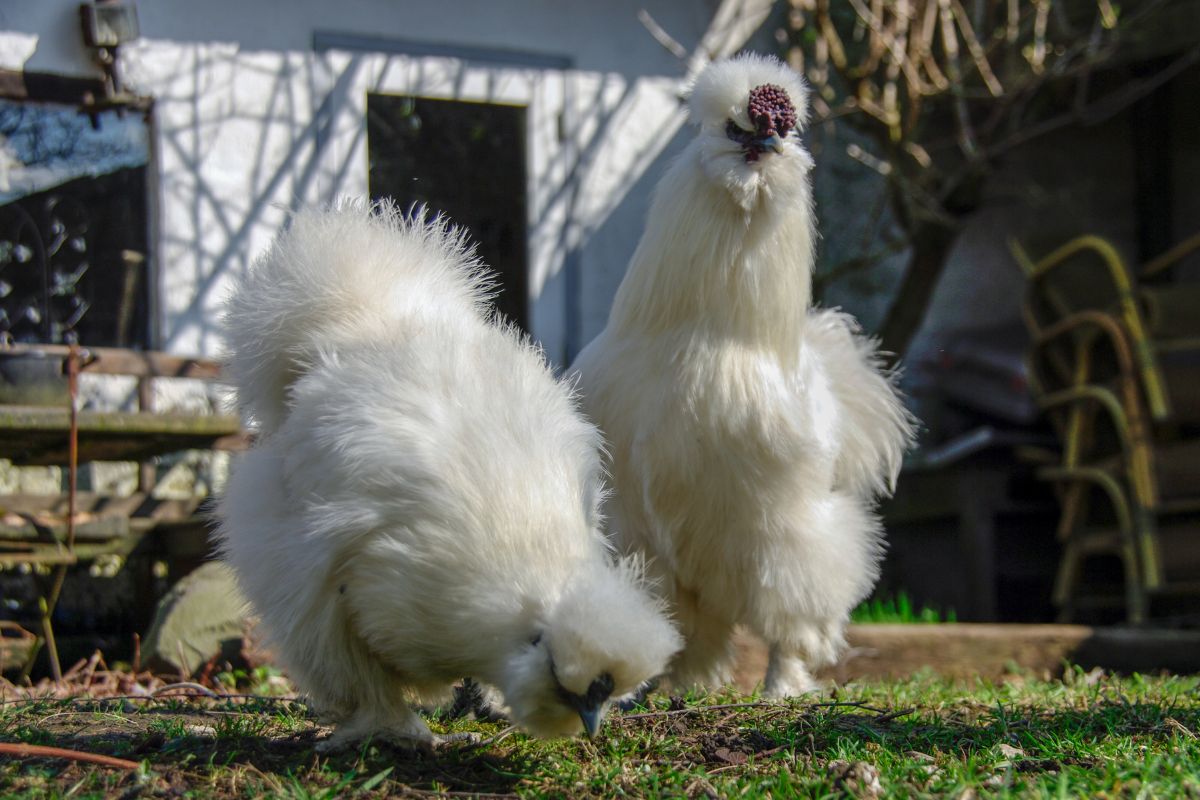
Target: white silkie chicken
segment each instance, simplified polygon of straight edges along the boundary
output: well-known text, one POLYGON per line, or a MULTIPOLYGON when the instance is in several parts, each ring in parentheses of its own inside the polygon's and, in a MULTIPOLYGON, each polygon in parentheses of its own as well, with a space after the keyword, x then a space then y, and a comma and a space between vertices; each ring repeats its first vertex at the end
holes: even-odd
POLYGON ((462 235, 441 220, 405 219, 392 208, 349 204, 333 210, 301 212, 236 288, 227 306, 228 369, 244 413, 257 423, 258 441, 234 466, 219 507, 221 548, 287 671, 315 705, 338 724, 326 748, 374 735, 410 747, 429 748, 437 739, 408 703, 444 698, 455 679, 471 675, 499 689, 511 719, 535 735, 594 734, 609 704, 661 672, 681 643, 659 600, 643 589, 637 568, 615 560, 598 526, 602 485, 597 432, 578 412, 568 387, 554 380, 538 350, 486 311, 487 281, 462 235))
POLYGON ((873 510, 875 497, 891 489, 914 427, 871 340, 859 337, 857 324, 845 314, 810 307, 815 231, 809 175, 813 163, 797 135, 807 116, 806 89, 800 77, 775 59, 745 56, 711 64, 697 77, 689 101, 690 118, 700 131, 657 186, 643 236, 617 293, 606 329, 575 360, 584 408, 607 438, 614 493, 606 508, 611 530, 626 552, 642 554, 674 612, 687 644, 669 671, 674 684, 717 684, 728 678, 733 627, 742 624, 765 639, 770 647, 765 692, 788 697, 814 688, 808 668, 837 658, 850 610, 869 593, 878 575, 883 533, 873 510))

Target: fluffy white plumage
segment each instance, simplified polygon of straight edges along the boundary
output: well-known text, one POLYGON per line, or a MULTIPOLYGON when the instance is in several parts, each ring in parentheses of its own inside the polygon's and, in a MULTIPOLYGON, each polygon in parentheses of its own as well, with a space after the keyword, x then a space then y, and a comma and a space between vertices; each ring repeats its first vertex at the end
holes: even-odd
POLYGON ((219 508, 221 549, 294 681, 338 724, 332 745, 374 734, 425 747, 434 737, 407 703, 444 697, 454 680, 469 675, 498 688, 514 721, 539 736, 594 731, 609 703, 662 671, 681 642, 631 562, 616 562, 598 527, 602 492, 597 431, 579 415, 568 387, 554 380, 539 352, 513 330, 497 324, 486 311, 486 281, 462 235, 439 220, 405 220, 393 208, 351 204, 329 211, 302 211, 236 288, 227 306, 228 368, 243 412, 258 423, 258 444, 235 464, 219 508))
POLYGON ((712 64, 698 76, 690 100, 690 117, 700 131, 658 185, 645 230, 615 299, 607 327, 575 360, 585 410, 607 436, 615 492, 607 506, 610 528, 626 552, 643 554, 675 611, 687 644, 670 671, 675 683, 719 683, 728 676, 733 627, 744 624, 771 644, 766 692, 776 697, 811 689, 807 666, 832 661, 840 650, 849 611, 870 592, 877 577, 883 536, 872 506, 876 496, 891 489, 914 426, 870 339, 842 312, 810 308, 814 229, 809 173, 813 163, 795 131, 805 121, 807 91, 800 77, 775 59, 745 56, 712 64), (769 107, 775 116, 750 118, 752 91, 757 108, 769 107), (794 106, 777 100, 781 88, 794 106))

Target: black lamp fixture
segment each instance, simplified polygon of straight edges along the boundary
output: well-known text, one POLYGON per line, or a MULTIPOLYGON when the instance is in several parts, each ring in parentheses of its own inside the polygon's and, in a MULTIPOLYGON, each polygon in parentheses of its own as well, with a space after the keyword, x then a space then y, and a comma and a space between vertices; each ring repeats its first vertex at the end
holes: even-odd
POLYGON ((132 2, 122 2, 118 0, 98 0, 97 2, 85 3, 80 6, 84 40, 89 47, 111 49, 139 38, 139 27, 136 4, 132 2))
POLYGON ((140 33, 136 3, 131 0, 94 0, 80 5, 80 12, 83 40, 86 45, 94 50, 96 59, 105 74, 103 96, 98 98, 90 93, 85 96, 82 110, 91 116, 94 127, 98 127, 98 112, 113 108, 120 112, 124 109, 144 105, 144 99, 125 92, 121 84, 118 66, 119 46, 137 39, 140 33))

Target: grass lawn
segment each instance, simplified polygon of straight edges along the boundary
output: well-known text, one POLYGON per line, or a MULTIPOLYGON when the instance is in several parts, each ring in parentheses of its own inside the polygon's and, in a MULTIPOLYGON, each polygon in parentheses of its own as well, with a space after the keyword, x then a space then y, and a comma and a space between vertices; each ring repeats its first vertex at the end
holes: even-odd
MULTIPOLYGON (((314 752, 314 744, 325 735, 300 702, 266 697, 13 699, 11 685, 0 711, 0 741, 62 747, 138 761, 138 769, 120 769, 64 760, 0 756, 0 797, 270 797, 293 798, 468 796, 573 797, 1119 797, 1200 798, 1200 677, 1114 677, 1075 669, 1062 680, 1043 681, 1017 674, 1004 683, 950 684, 929 674, 902 681, 853 684, 824 695, 784 704, 731 695, 675 697, 652 695, 648 708, 612 714, 596 740, 536 741, 492 723, 431 721, 438 731, 475 731, 488 738, 478 746, 450 746, 433 756, 416 755, 369 743, 353 751, 328 756, 314 752)), ((253 692, 288 691, 277 678, 253 692)))

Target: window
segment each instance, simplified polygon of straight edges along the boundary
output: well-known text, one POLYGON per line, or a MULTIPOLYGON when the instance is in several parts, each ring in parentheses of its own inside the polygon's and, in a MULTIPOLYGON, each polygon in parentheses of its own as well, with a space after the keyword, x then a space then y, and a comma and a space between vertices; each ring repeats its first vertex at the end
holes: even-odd
POLYGON ((146 182, 149 153, 147 125, 141 114, 105 111, 90 119, 73 106, 39 102, 0 100, 0 334, 20 342, 61 343, 72 338, 90 346, 148 346, 150 334, 146 182))

